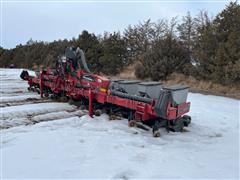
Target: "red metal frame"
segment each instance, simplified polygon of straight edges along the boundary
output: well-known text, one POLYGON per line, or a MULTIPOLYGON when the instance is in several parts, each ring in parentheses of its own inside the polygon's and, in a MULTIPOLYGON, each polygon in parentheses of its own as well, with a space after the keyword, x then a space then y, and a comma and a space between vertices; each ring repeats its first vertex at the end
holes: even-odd
MULTIPOLYGON (((64 78, 59 76, 55 76, 50 68, 45 71, 41 71, 39 77, 33 77, 29 76, 26 80, 28 80, 28 84, 31 86, 38 85, 40 88, 40 94, 42 98, 44 93, 44 88, 46 87, 55 93, 59 93, 63 92, 69 97, 77 100, 83 97, 88 98, 89 102, 89 115, 93 118, 93 102, 94 100, 102 104, 106 103, 115 105, 133 110, 135 111, 134 117, 136 120, 145 121, 151 119, 158 118, 158 116, 154 109, 155 102, 153 100, 152 104, 149 104, 112 95, 110 90, 107 89, 110 83, 110 80, 98 75, 92 74, 88 74, 80 70, 75 71, 76 75, 74 78, 69 72, 64 78), (95 80, 91 82, 81 77, 86 75, 90 75, 95 80), (75 87, 80 83, 81 87, 75 87)), ((166 111, 166 119, 171 120, 177 119, 187 112, 189 112, 190 104, 189 102, 183 103, 175 107, 169 102, 166 111)), ((73 71, 72 66, 71 69, 73 71)))

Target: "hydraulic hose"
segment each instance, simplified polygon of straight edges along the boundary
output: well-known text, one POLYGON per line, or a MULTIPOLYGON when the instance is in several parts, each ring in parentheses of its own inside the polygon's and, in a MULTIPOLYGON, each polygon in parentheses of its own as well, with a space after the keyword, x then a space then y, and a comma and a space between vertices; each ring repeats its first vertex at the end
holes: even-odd
POLYGON ((139 96, 127 94, 128 93, 124 93, 117 91, 111 91, 111 94, 117 96, 128 99, 133 100, 134 100, 146 103, 151 104, 153 100, 149 98, 139 96))
POLYGON ((91 72, 88 67, 87 65, 85 56, 83 51, 81 51, 83 50, 78 47, 76 51, 76 53, 79 53, 80 55, 80 60, 82 64, 84 69, 87 73, 91 73, 91 72))

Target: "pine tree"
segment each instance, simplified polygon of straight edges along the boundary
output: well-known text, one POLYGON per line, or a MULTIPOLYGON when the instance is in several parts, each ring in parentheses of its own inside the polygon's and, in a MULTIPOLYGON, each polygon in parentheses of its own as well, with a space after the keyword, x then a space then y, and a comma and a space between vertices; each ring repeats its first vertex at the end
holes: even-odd
POLYGON ((240 53, 239 49, 240 45, 240 6, 235 2, 230 2, 223 11, 218 14, 214 20, 210 20, 206 13, 201 12, 197 22, 198 26, 197 27, 197 37, 194 52, 194 56, 197 60, 197 68, 200 76, 206 79, 210 79, 219 83, 226 84, 239 83, 240 78, 239 69, 240 53))
POLYGON ((98 37, 93 34, 87 33, 89 32, 85 30, 79 35, 78 39, 73 42, 74 46, 80 47, 84 52, 86 57, 86 60, 88 64, 91 71, 96 72, 101 72, 102 67, 99 61, 100 57, 104 54, 102 54, 103 50, 102 51, 102 46, 100 43, 98 37))
POLYGON ((196 26, 195 22, 190 13, 189 11, 187 14, 187 15, 182 17, 182 22, 177 28, 179 33, 179 37, 184 46, 186 47, 188 51, 191 55, 192 58, 192 53, 194 45, 194 41, 196 37, 196 26))
POLYGON ((115 33, 111 34, 105 33, 103 40, 102 39, 101 43, 103 47, 103 56, 100 57, 100 62, 102 66, 103 67, 102 72, 106 74, 114 75, 120 72, 124 66, 125 67, 128 64, 126 56, 127 56, 127 50, 125 42, 119 33, 113 32, 115 33))
POLYGON ((218 78, 218 81, 223 81, 223 82, 228 84, 236 82, 239 82, 240 78, 240 71, 239 67, 240 59, 240 5, 235 2, 230 2, 230 4, 220 13, 218 15, 214 21, 214 25, 216 26, 216 37, 218 41, 219 46, 216 52, 216 78, 218 78))

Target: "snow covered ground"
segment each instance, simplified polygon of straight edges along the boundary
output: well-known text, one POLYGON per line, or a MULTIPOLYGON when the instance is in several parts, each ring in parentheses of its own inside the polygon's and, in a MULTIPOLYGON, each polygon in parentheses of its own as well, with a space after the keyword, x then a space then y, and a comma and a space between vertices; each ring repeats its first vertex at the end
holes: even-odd
POLYGON ((18 78, 21 70, 0 69, 0 75, 1 85, 0 89, 1 97, 1 107, 0 128, 12 127, 7 129, 1 129, 1 172, 2 178, 74 178, 119 178, 123 179, 136 178, 144 179, 175 178, 213 178, 218 179, 239 178, 239 121, 240 101, 222 97, 190 93, 188 99, 192 103, 191 108, 192 123, 184 133, 168 133, 163 130, 161 138, 153 138, 150 132, 135 128, 128 128, 126 120, 109 121, 106 114, 92 119, 87 115, 81 116, 83 112, 66 103, 38 101, 40 96, 26 91, 27 83, 18 78))

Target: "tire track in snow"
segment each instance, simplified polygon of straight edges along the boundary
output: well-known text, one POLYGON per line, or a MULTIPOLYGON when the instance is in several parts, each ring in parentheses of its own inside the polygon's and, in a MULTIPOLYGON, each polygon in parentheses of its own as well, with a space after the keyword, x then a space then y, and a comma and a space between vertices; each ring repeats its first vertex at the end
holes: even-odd
POLYGON ((44 99, 32 98, 28 98, 25 100, 18 100, 20 101, 16 100, 17 101, 4 102, 0 103, 0 108, 7 107, 16 106, 28 104, 44 103, 53 102, 51 99, 44 99))
POLYGON ((87 114, 87 111, 85 110, 74 109, 72 110, 57 110, 50 112, 44 112, 32 114, 31 115, 29 114, 24 117, 16 118, 10 118, 2 120, 0 120, 0 129, 6 129, 22 125, 32 125, 40 122, 47 121, 58 120, 73 117, 80 117, 87 114))
POLYGON ((26 117, 28 115, 33 115, 52 112, 58 111, 62 111, 66 110, 70 111, 75 109, 75 107, 70 105, 66 103, 62 103, 50 102, 48 103, 29 104, 26 104, 18 106, 14 106, 6 107, 2 108, 2 117, 3 119, 10 118, 18 117, 18 118, 22 117, 26 117))

